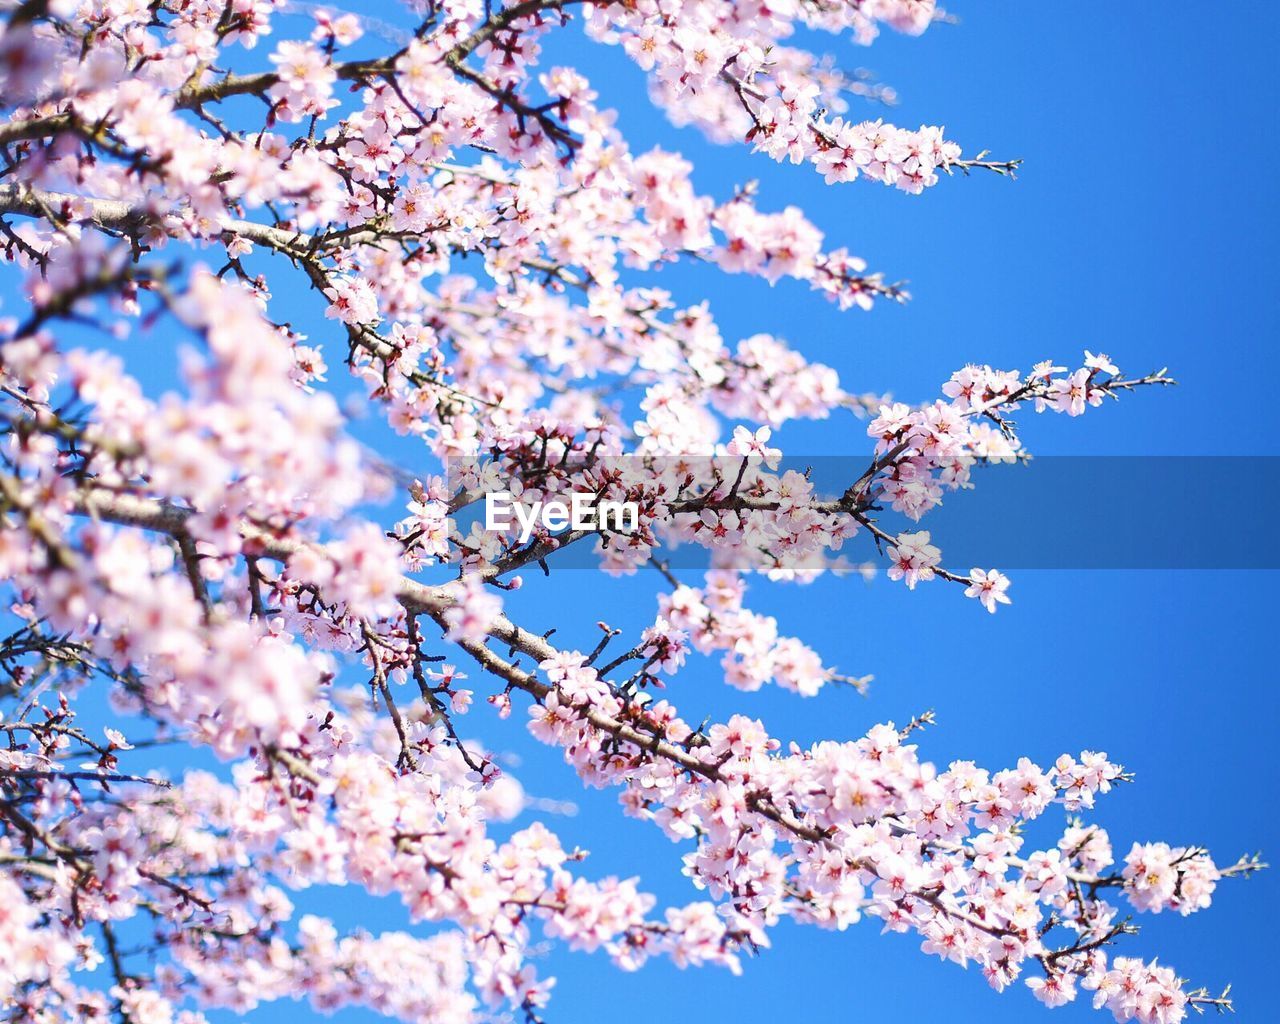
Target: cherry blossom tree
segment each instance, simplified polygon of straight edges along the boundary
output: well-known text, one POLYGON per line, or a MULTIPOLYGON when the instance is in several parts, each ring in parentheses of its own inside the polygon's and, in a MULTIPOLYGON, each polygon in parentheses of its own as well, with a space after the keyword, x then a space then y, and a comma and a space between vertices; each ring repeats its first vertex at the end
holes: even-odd
POLYGON ((851 680, 746 604, 747 586, 788 586, 869 558, 908 586, 948 583, 991 613, 1009 601, 1009 579, 993 567, 947 567, 928 530, 894 533, 881 525, 887 508, 918 522, 981 463, 1018 461, 1025 453, 1013 417, 1048 411, 1073 417, 1171 378, 1123 373, 1105 354, 1019 372, 967 364, 922 405, 848 392, 833 371, 769 334, 726 343, 707 304, 683 308, 640 272, 699 263, 773 282, 793 278, 845 309, 907 297, 790 206, 777 209, 748 184, 724 201, 700 194, 678 153, 633 150, 586 77, 540 59, 549 35, 571 33, 641 67, 668 118, 760 158, 808 165, 834 188, 893 187, 913 195, 977 172, 1011 176, 1017 163, 969 156, 938 127, 905 128, 862 116, 886 91, 793 42, 827 31, 870 43, 882 29, 917 35, 940 13, 926 0, 412 0, 405 31, 316 9, 299 39, 271 0, 29 0, 0 7, 0 252, 15 295, 0 323, 0 572, 6 596, 0 766, 0 997, 8 1020, 198 1022, 204 1009, 302 997, 324 1011, 356 1003, 402 1019, 464 1023, 504 1009, 538 1020, 553 983, 532 961, 545 936, 635 970, 651 957, 736 970, 783 918, 840 931, 869 916, 884 930, 916 934, 925 954, 977 967, 996 991, 1021 982, 1049 1007, 1083 997, 1121 1021, 1166 1024, 1230 1001, 1164 965, 1123 955, 1131 914, 1206 909, 1219 882, 1258 868, 1256 858, 1220 865, 1202 847, 1141 841, 1115 850, 1094 804, 1129 776, 1102 752, 995 768, 927 763, 914 739, 926 718, 800 749, 742 714, 696 726, 656 691, 710 670, 743 691, 774 683, 803 697, 851 680), (509 717, 676 844, 700 899, 663 908, 634 879, 600 878, 541 821, 505 824, 527 809, 522 789, 468 733, 467 715, 509 717), (593 650, 557 647, 548 621, 512 621, 503 600, 524 582, 560 597, 577 584, 556 569, 576 553, 608 575, 649 573, 659 591, 653 625, 630 638, 603 624, 593 650), (495 486, 531 501, 577 493, 638 507, 638 529, 495 531, 468 517, 495 486), (873 456, 837 493, 825 496, 769 442, 786 421, 861 418, 873 456), (337 883, 403 902, 422 933, 343 933, 322 916, 296 914, 289 892, 337 883), (335 385, 339 362, 386 424, 422 450, 410 476, 354 440, 335 385), (225 768, 162 777, 144 759, 149 746, 211 750, 225 768), (271 295, 307 290, 325 326, 305 338, 271 295), (177 352, 175 387, 150 395, 134 372, 177 352), (705 552, 707 571, 682 580, 669 561, 674 549, 705 552))

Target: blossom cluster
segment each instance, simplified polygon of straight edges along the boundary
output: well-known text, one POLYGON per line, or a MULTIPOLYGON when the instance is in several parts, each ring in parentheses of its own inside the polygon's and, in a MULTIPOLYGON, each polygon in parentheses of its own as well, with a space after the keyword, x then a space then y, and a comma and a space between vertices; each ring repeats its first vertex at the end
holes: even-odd
POLYGON ((803 696, 812 696, 837 676, 834 670, 823 665, 818 654, 795 637, 779 636, 777 620, 743 608, 745 585, 740 575, 721 570, 708 573, 705 587, 697 588, 683 585, 660 597, 661 616, 646 639, 662 652, 664 665, 674 659, 673 650, 683 654, 686 642, 702 653, 725 651, 722 662, 726 683, 749 692, 770 681, 803 696))
POLYGON ((841 930, 866 916, 917 939, 927 954, 978 967, 996 990, 1023 979, 1050 1006, 1087 992, 1120 1020, 1167 1024, 1226 999, 1190 988, 1169 968, 1109 953, 1127 930, 1109 896, 1143 912, 1204 909, 1221 881, 1257 865, 1218 866, 1201 847, 1140 843, 1117 865, 1108 832, 1082 817, 1124 775, 1100 752, 990 771, 965 760, 935 768, 893 724, 800 748, 743 714, 695 728, 655 692, 717 655, 725 682, 742 691, 771 683, 804 696, 852 679, 747 604, 747 584, 804 583, 825 572, 868 572, 848 551, 883 559, 891 580, 954 582, 991 612, 1010 599, 998 569, 951 570, 921 518, 973 483, 972 465, 1024 456, 1012 416, 1028 411, 1083 412, 1168 376, 1126 377, 1105 354, 1022 373, 969 364, 923 406, 855 392, 796 340, 761 332, 726 340, 710 307, 656 282, 693 264, 816 293, 846 310, 909 297, 795 208, 747 184, 713 196, 678 152, 634 149, 620 119, 576 68, 544 64, 543 41, 571 20, 642 67, 671 118, 844 183, 861 177, 916 194, 949 173, 1014 167, 963 155, 938 127, 904 128, 852 113, 876 89, 795 43, 801 29, 840 32, 868 44, 882 25, 914 35, 935 19, 933 0, 673 0, 411 3, 412 32, 378 52, 376 21, 317 10, 302 38, 280 38, 275 3, 148 5, 118 0, 52 0, 7 6, 0 16, 0 271, 22 301, 0 318, 0 587, 8 632, 0 653, 0 1009, 15 1020, 201 1024, 203 1011, 302 997, 320 1012, 356 1004, 390 1016, 465 1024, 512 1010, 535 1022, 554 983, 535 963, 543 938, 637 969, 653 956, 735 970, 783 918, 841 930), (664 908, 633 878, 590 879, 536 812, 498 755, 459 731, 481 713, 507 719, 526 698, 532 735, 559 747, 587 785, 617 787, 626 812, 650 821, 678 846, 700 900, 664 908), (578 550, 609 575, 654 568, 667 582, 654 619, 615 657, 610 625, 589 654, 550 642, 574 602, 554 597, 517 624, 515 592, 535 568, 555 577, 578 550), (508 535, 467 525, 465 515, 494 487, 533 501, 581 493, 637 505, 638 529, 508 535), (796 419, 865 420, 869 461, 830 495, 780 451, 773 431, 796 419), (291 892, 331 885, 402 901, 412 928, 372 936, 296 910, 291 892), (221 766, 164 777, 147 768, 151 747, 211 750, 221 766), (410 438, 428 465, 400 468, 367 447, 382 427, 410 438), (710 562, 699 586, 681 582, 664 558, 684 546, 710 562), (1032 836, 1056 806, 1073 817, 1044 843, 1032 836), (354 396, 329 378, 340 364, 352 375, 354 396), (882 511, 914 524, 890 533, 882 511))
POLYGON ((961 147, 944 139, 941 128, 902 129, 880 120, 856 121, 842 116, 848 107, 845 94, 856 92, 855 82, 817 61, 806 51, 777 43, 800 26, 852 32, 865 43, 875 37, 877 21, 917 34, 931 23, 934 3, 897 0, 882 3, 747 5, 711 0, 684 0, 668 4, 652 0, 647 3, 600 5, 588 20, 588 31, 597 39, 621 45, 630 58, 650 75, 652 97, 680 124, 694 124, 720 141, 745 137, 771 159, 811 164, 829 184, 865 178, 915 194, 937 183, 939 170, 946 172, 960 161, 961 147))
POLYGON ((944 398, 916 408, 903 403, 881 404, 866 430, 876 446, 870 466, 842 496, 823 494, 806 471, 781 464, 783 452, 770 446, 771 428, 737 426, 728 442, 688 441, 691 424, 706 424, 710 411, 686 390, 664 383, 649 387, 640 406, 646 417, 631 424, 639 450, 626 452, 622 427, 594 424, 584 431, 565 418, 546 414, 527 418, 489 445, 490 456, 452 461, 448 482, 414 484, 420 496, 433 489, 435 498, 414 501, 396 530, 416 560, 461 561, 492 577, 512 572, 583 537, 553 536, 541 526, 532 542, 521 545, 514 529, 506 536, 477 528, 460 537, 461 519, 449 519, 492 489, 509 490, 534 503, 578 493, 637 506, 639 529, 596 539, 602 568, 615 574, 635 572, 659 550, 689 544, 711 550, 716 567, 765 573, 773 579, 809 580, 825 571, 850 572, 856 567, 841 552, 849 541, 866 531, 883 544, 890 578, 910 587, 940 577, 961 583, 989 612, 1008 602, 1009 579, 996 569, 973 568, 967 575, 942 568, 942 553, 927 530, 888 535, 867 513, 872 506, 885 506, 916 522, 943 503, 945 494, 970 488, 975 465, 1017 461, 1025 453, 1011 418, 1022 407, 1075 414, 1142 384, 1166 383, 1163 374, 1127 380, 1109 360, 1086 353, 1085 366, 1070 374, 1046 361, 1027 374, 968 365, 943 385, 944 398), (1061 396, 1079 380, 1088 397, 1079 410, 1061 396), (450 489, 462 489, 458 501, 449 496, 450 489))
MULTIPOLYGON (((178 787, 140 795, 128 806, 77 807, 76 791, 56 777, 38 787, 47 830, 39 837, 66 869, 38 880, 35 896, 41 906, 73 906, 76 920, 114 930, 143 915, 160 937, 170 958, 156 969, 154 991, 139 990, 128 978, 113 993, 145 1021, 166 1019, 193 989, 203 1004, 246 1013, 262 1003, 301 996, 323 1011, 358 1004, 401 1019, 474 1020, 479 1008, 467 985, 490 1002, 540 1007, 555 979, 539 977, 528 959, 531 921, 573 948, 605 949, 627 970, 656 955, 736 966, 723 924, 705 903, 670 909, 656 921, 648 916, 655 903, 629 880, 588 881, 569 873, 573 858, 539 822, 499 842, 488 835, 489 824, 511 818, 524 803, 518 784, 506 778, 478 790, 460 753, 443 742, 443 729, 408 708, 421 770, 407 775, 395 772, 391 729, 357 706, 349 717, 328 709, 299 732, 290 749, 238 763, 231 785, 203 772, 189 772, 178 787), (295 922, 290 890, 340 882, 400 896, 414 919, 452 926, 426 939, 399 932, 339 935, 329 921, 307 914, 295 922), (286 765, 305 755, 308 767, 294 776, 286 765)), ((37 943, 11 935, 11 984, 43 983, 48 1008, 103 1004, 102 994, 81 988, 70 975, 75 964, 92 967, 104 954, 68 921, 43 930, 37 943)), ((5 878, 13 892, 5 924, 16 929, 38 915, 19 886, 5 878)))
POLYGON ((991 772, 963 760, 942 771, 922 760, 893 724, 879 725, 858 741, 782 749, 760 722, 740 715, 694 732, 665 700, 629 709, 579 653, 557 653, 539 665, 553 687, 529 712, 532 735, 564 749, 566 758, 590 784, 619 786, 627 812, 653 820, 672 840, 696 845, 683 859, 690 878, 731 907, 739 928, 761 944, 769 927, 785 916, 842 930, 865 916, 879 918, 887 931, 918 933, 923 951, 963 966, 974 962, 998 991, 1023 976, 1036 997, 1053 1007, 1073 1000, 1082 985, 1122 1021, 1163 1024, 1184 1019, 1189 996, 1170 969, 1121 957, 1110 972, 1100 944, 1119 933, 1115 908, 1099 895, 1119 882, 1135 911, 1160 911, 1151 893, 1161 887, 1169 900, 1180 873, 1183 913, 1203 907, 1219 871, 1203 851, 1172 851, 1162 844, 1136 845, 1120 876, 1104 874, 1112 862, 1105 830, 1072 824, 1052 849, 1027 849, 1027 827, 1056 803, 1079 809, 1111 789, 1123 771, 1100 753, 1065 756, 1047 770, 1023 757, 1014 768, 991 772))

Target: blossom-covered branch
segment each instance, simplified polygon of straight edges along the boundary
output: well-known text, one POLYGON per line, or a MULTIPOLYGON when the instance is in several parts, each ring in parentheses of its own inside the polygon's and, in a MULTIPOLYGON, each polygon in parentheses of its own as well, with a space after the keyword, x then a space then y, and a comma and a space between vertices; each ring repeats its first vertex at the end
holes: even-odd
POLYGON ((0 263, 17 301, 0 321, 0 570, 8 622, 0 646, 0 1003, 12 1020, 199 1021, 201 1011, 303 996, 320 1011, 357 1003, 391 1016, 466 1024, 505 1004, 536 1021, 555 981, 537 972, 538 933, 636 970, 651 956, 736 969, 783 918, 842 930, 866 915, 919 938, 926 953, 979 968, 998 991, 1020 978, 1049 1006, 1087 990, 1118 1019, 1167 1024, 1230 999, 1188 986, 1171 968, 1111 953, 1134 928, 1123 913, 1203 910, 1221 880, 1258 869, 1257 857, 1221 867, 1199 846, 1137 841, 1117 858, 1094 803, 1128 775, 1096 751, 993 770, 962 760, 936 770, 913 740, 927 718, 799 748, 742 714, 696 727, 656 693, 716 655, 726 684, 747 691, 772 683, 806 697, 833 683, 866 687, 748 605, 748 590, 885 565, 890 579, 954 582, 991 612, 1010 598, 999 570, 946 566, 931 533, 888 530, 887 510, 919 522, 949 494, 973 487, 972 467, 1025 457, 1017 416, 1050 411, 1076 417, 1108 399, 1173 383, 1165 370, 1133 377, 1092 351, 1074 368, 1039 362, 1026 373, 965 364, 922 405, 847 390, 834 369, 805 357, 805 337, 724 339, 708 303, 683 305, 654 281, 696 264, 774 284, 798 282, 847 310, 909 294, 748 180, 718 197, 694 188, 694 167, 676 152, 632 150, 624 126, 578 70, 542 64, 543 40, 576 27, 640 65, 666 114, 721 141, 815 168, 832 186, 865 178, 915 195, 959 171, 1011 175, 1018 161, 969 156, 938 127, 903 128, 853 113, 872 88, 794 42, 797 28, 845 33, 868 44, 882 27, 918 34, 935 19, 932 0, 809 0, 764 4, 703 0, 418 0, 403 12, 403 38, 379 48, 356 17, 315 11, 299 39, 271 2, 181 5, 31 0, 0 14, 0 263), (538 806, 466 727, 477 699, 501 720, 525 699, 528 731, 676 843, 699 900, 661 908, 636 879, 595 878, 543 823, 507 824, 538 806), (658 570, 653 624, 631 637, 603 622, 592 650, 551 642, 559 621, 514 609, 513 590, 542 585, 566 619, 576 614, 565 568, 578 553, 608 575, 658 570), (494 488, 538 500, 573 494, 637 507, 633 529, 494 531, 466 520, 494 488), (831 418, 854 424, 869 451, 829 495, 771 443, 789 420, 831 418), (339 883, 400 900, 431 934, 350 932, 294 909, 290 891, 339 883), (353 437, 329 363, 344 363, 387 429, 412 438, 430 470, 402 473, 353 437), (708 572, 683 583, 669 560, 682 544, 707 552, 708 572), (180 769, 188 748, 208 747, 225 765, 218 773, 180 769), (1052 806, 1068 812, 1062 828, 1043 825, 1052 806))

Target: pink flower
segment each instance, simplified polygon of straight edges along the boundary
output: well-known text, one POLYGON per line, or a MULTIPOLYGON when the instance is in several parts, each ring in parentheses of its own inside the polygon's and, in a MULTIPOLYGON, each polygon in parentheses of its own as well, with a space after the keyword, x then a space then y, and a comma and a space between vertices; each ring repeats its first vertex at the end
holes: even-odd
POLYGON ((329 298, 331 303, 325 314, 327 318, 338 319, 347 324, 356 325, 376 322, 379 318, 377 299, 370 284, 362 278, 335 278, 331 288, 326 289, 324 294, 329 298))
POLYGON ((940 561, 940 550, 929 543, 931 534, 926 530, 911 534, 899 534, 894 545, 888 547, 888 554, 891 560, 888 575, 891 580, 903 579, 911 590, 917 583, 934 579, 934 570, 940 561))
POLYGON ((970 574, 971 583, 965 590, 966 597, 977 598, 990 613, 995 613, 997 604, 1010 604, 1010 599, 1006 593, 1011 581, 997 570, 983 570, 975 567, 970 574))
POLYGON ((1086 350, 1084 364, 1087 369, 1099 371, 1106 373, 1113 376, 1118 376, 1120 372, 1118 368, 1111 362, 1109 357, 1105 354, 1100 353, 1095 355, 1086 350))
POLYGON ((727 450, 730 455, 747 457, 760 459, 767 468, 775 468, 781 455, 780 450, 769 448, 766 443, 771 435, 771 429, 766 426, 759 427, 754 433, 743 426, 737 426, 734 431, 733 440, 728 443, 727 450))
POLYGON ((1059 1007, 1073 1001, 1076 995, 1076 985, 1074 976, 1063 972, 1056 972, 1046 977, 1035 976, 1027 979, 1026 983, 1036 998, 1049 1007, 1059 1007))
POLYGON ((278 105, 277 113, 289 120, 300 120, 305 116, 322 116, 332 104, 330 100, 336 72, 323 53, 307 42, 282 41, 270 59, 277 65, 278 82, 271 87, 270 94, 278 105))
POLYGON ((501 614, 502 601, 496 594, 486 588, 477 574, 465 574, 460 582, 451 585, 453 603, 444 611, 443 616, 448 628, 448 638, 455 642, 464 640, 474 642, 483 640, 489 628, 501 614))

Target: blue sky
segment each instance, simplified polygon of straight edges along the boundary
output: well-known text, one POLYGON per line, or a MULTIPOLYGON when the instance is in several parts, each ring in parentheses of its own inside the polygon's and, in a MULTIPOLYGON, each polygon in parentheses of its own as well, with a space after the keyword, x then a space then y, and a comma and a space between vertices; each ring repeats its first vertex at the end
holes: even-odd
MULTIPOLYGON (((858 184, 830 189, 813 173, 704 143, 693 130, 674 131, 651 112, 640 76, 609 52, 583 48, 572 57, 614 105, 636 148, 658 143, 693 158, 700 188, 721 196, 744 178, 760 178, 762 209, 796 202, 828 233, 892 279, 910 279, 911 304, 842 314, 803 289, 702 272, 663 280, 684 299, 709 298, 727 339, 770 330, 839 369, 845 385, 924 401, 966 360, 1025 369, 1043 357, 1069 362, 1088 346, 1136 374, 1168 365, 1181 386, 1112 403, 1080 419, 1024 416, 1023 437, 1038 455, 1279 455, 1270 409, 1280 322, 1275 305, 1277 194, 1265 181, 1280 152, 1273 126, 1280 84, 1272 69, 1280 38, 1280 11, 1249 4, 1222 20, 1147 5, 955 3, 961 24, 936 26, 919 39, 885 36, 867 51, 840 40, 831 45, 844 65, 866 65, 898 90, 897 124, 941 123, 968 152, 1026 159, 1016 183, 988 176, 944 182, 920 198, 858 184)), ((752 586, 753 601, 847 672, 876 674, 869 699, 833 689, 808 702, 774 690, 743 696, 724 688, 712 664, 679 677, 671 697, 691 717, 743 708, 785 740, 854 736, 873 723, 936 708, 940 724, 920 738, 924 754, 942 764, 958 756, 1001 768, 1023 754, 1047 761, 1063 751, 1105 749, 1137 774, 1137 781, 1106 798, 1097 815, 1122 853, 1134 839, 1207 844, 1227 863, 1246 850, 1275 851, 1280 834, 1269 800, 1280 779, 1271 751, 1278 719, 1269 631, 1275 608, 1273 573, 1214 571, 1022 571, 1014 574, 1013 606, 989 617, 952 588, 828 579, 805 588, 752 586)), ((1023 1024, 1044 1012, 1023 990, 996 997, 978 974, 924 957, 911 937, 879 935, 874 921, 839 934, 783 925, 741 978, 651 965, 638 975, 619 975, 600 958, 553 954, 550 965, 561 977, 549 1011, 553 1020, 580 1021, 599 1013, 620 1024, 673 1016, 716 1024, 793 1016, 1023 1024)), ((1187 919, 1147 915, 1130 946, 1211 987, 1233 982, 1242 1020, 1264 1020, 1271 968, 1267 922, 1280 908, 1276 873, 1221 887, 1213 909, 1187 919)), ((583 811, 557 828, 593 851, 584 870, 640 875, 660 895, 686 899, 676 848, 615 811, 612 793, 579 795, 555 752, 523 749, 522 779, 539 794, 578 799, 583 811)), ((583 620, 642 625, 653 612, 650 580, 600 581, 586 599, 576 572, 561 583, 583 620)), ((839 420, 783 428, 780 445, 791 453, 845 454, 864 450, 856 425, 839 420)), ((1216 511, 1231 495, 1191 512, 1224 544, 1240 543, 1272 518, 1261 507, 1216 511)), ((527 614, 586 644, 586 633, 545 612, 548 583, 530 579, 527 614)), ((1055 1012, 1057 1021, 1099 1019, 1083 1001, 1055 1012)), ((1063 494, 1064 507, 1087 513, 1096 496, 1063 494)))
MULTIPOLYGON (((868 50, 825 39, 844 64, 872 67, 902 98, 889 117, 900 124, 941 123, 967 149, 1027 161, 1016 183, 986 175, 944 182, 920 198, 861 184, 829 189, 809 169, 781 166, 670 128, 648 102, 641 77, 617 52, 589 47, 574 28, 552 56, 576 64, 593 79, 638 150, 657 143, 693 158, 699 188, 721 197, 746 178, 760 178, 762 209, 797 203, 829 234, 892 279, 910 279, 911 304, 843 314, 800 286, 777 286, 702 269, 663 273, 662 282, 686 302, 709 298, 727 340, 772 331, 839 370, 846 387, 925 401, 967 360, 1025 369, 1044 357, 1066 362, 1101 348, 1132 373, 1168 365, 1180 387, 1135 396, 1076 420, 1025 417, 1023 437, 1036 454, 1279 455, 1271 407, 1276 369, 1277 192, 1267 183, 1280 156, 1274 125, 1280 85, 1272 67, 1280 40, 1280 10, 1245 4, 1218 21, 1185 7, 1091 3, 1057 5, 969 2, 955 4, 961 24, 937 26, 917 40, 887 35, 868 50)), ((825 580, 804 588, 752 585, 752 603, 848 673, 876 675, 870 698, 832 689, 810 702, 773 690, 743 696, 722 685, 714 662, 700 662, 680 676, 670 695, 690 720, 742 711, 762 718, 781 739, 853 738, 873 724, 936 708, 939 724, 920 737, 924 755, 941 764, 960 756, 999 769, 1025 754, 1047 763, 1064 750, 1105 749, 1139 778, 1101 803, 1098 816, 1121 853, 1133 839, 1206 844, 1227 863, 1244 851, 1280 849, 1280 829, 1269 806, 1280 778, 1272 753, 1278 710, 1270 645, 1276 576, 1259 571, 1020 571, 1014 576, 1013 606, 992 617, 941 582, 910 592, 886 581, 825 580)), ((743 977, 652 964, 636 975, 619 974, 603 957, 553 951, 541 969, 560 978, 547 1019, 574 1023, 606 1014, 611 1024, 686 1017, 713 1024, 795 1016, 1021 1024, 1043 1012, 1022 989, 998 998, 977 974, 924 957, 911 937, 885 936, 869 921, 843 934, 780 926, 771 952, 747 963, 743 977)), ((1261 1020, 1271 988, 1270 922, 1280 909, 1280 882, 1274 872, 1221 887, 1213 909, 1189 919, 1148 916, 1130 950, 1155 955, 1211 988, 1233 981, 1243 1020, 1261 1020)), ((557 752, 528 742, 516 722, 494 727, 481 707, 471 718, 493 745, 522 759, 516 774, 536 796, 575 800, 581 813, 551 822, 567 844, 590 849, 583 873, 641 875, 647 888, 672 903, 699 897, 679 874, 680 849, 618 811, 614 793, 583 792, 557 752)), ((572 572, 530 584, 509 609, 532 629, 558 627, 561 643, 590 646, 597 618, 634 631, 653 620, 655 576, 618 581, 572 572)), ((1229 492, 1189 510, 1159 508, 1152 516, 1194 515, 1225 544, 1241 544, 1273 519, 1266 508, 1229 508, 1229 492)), ((785 427, 779 440, 792 454, 851 454, 866 450, 861 424, 845 419, 785 427)), ((315 894, 298 902, 372 930, 406 925, 402 909, 386 902, 315 894)), ((338 363, 342 342, 298 285, 275 287, 278 317, 305 324, 338 363)), ((296 1006, 261 1008, 260 1021, 298 1020, 296 1006)), ((427 471, 425 451, 402 444, 395 454, 427 471)), ((1056 1012, 1058 1021, 1090 1019, 1084 1002, 1056 1012)), ((1063 494, 1063 508, 1089 509, 1088 494, 1063 494)))

